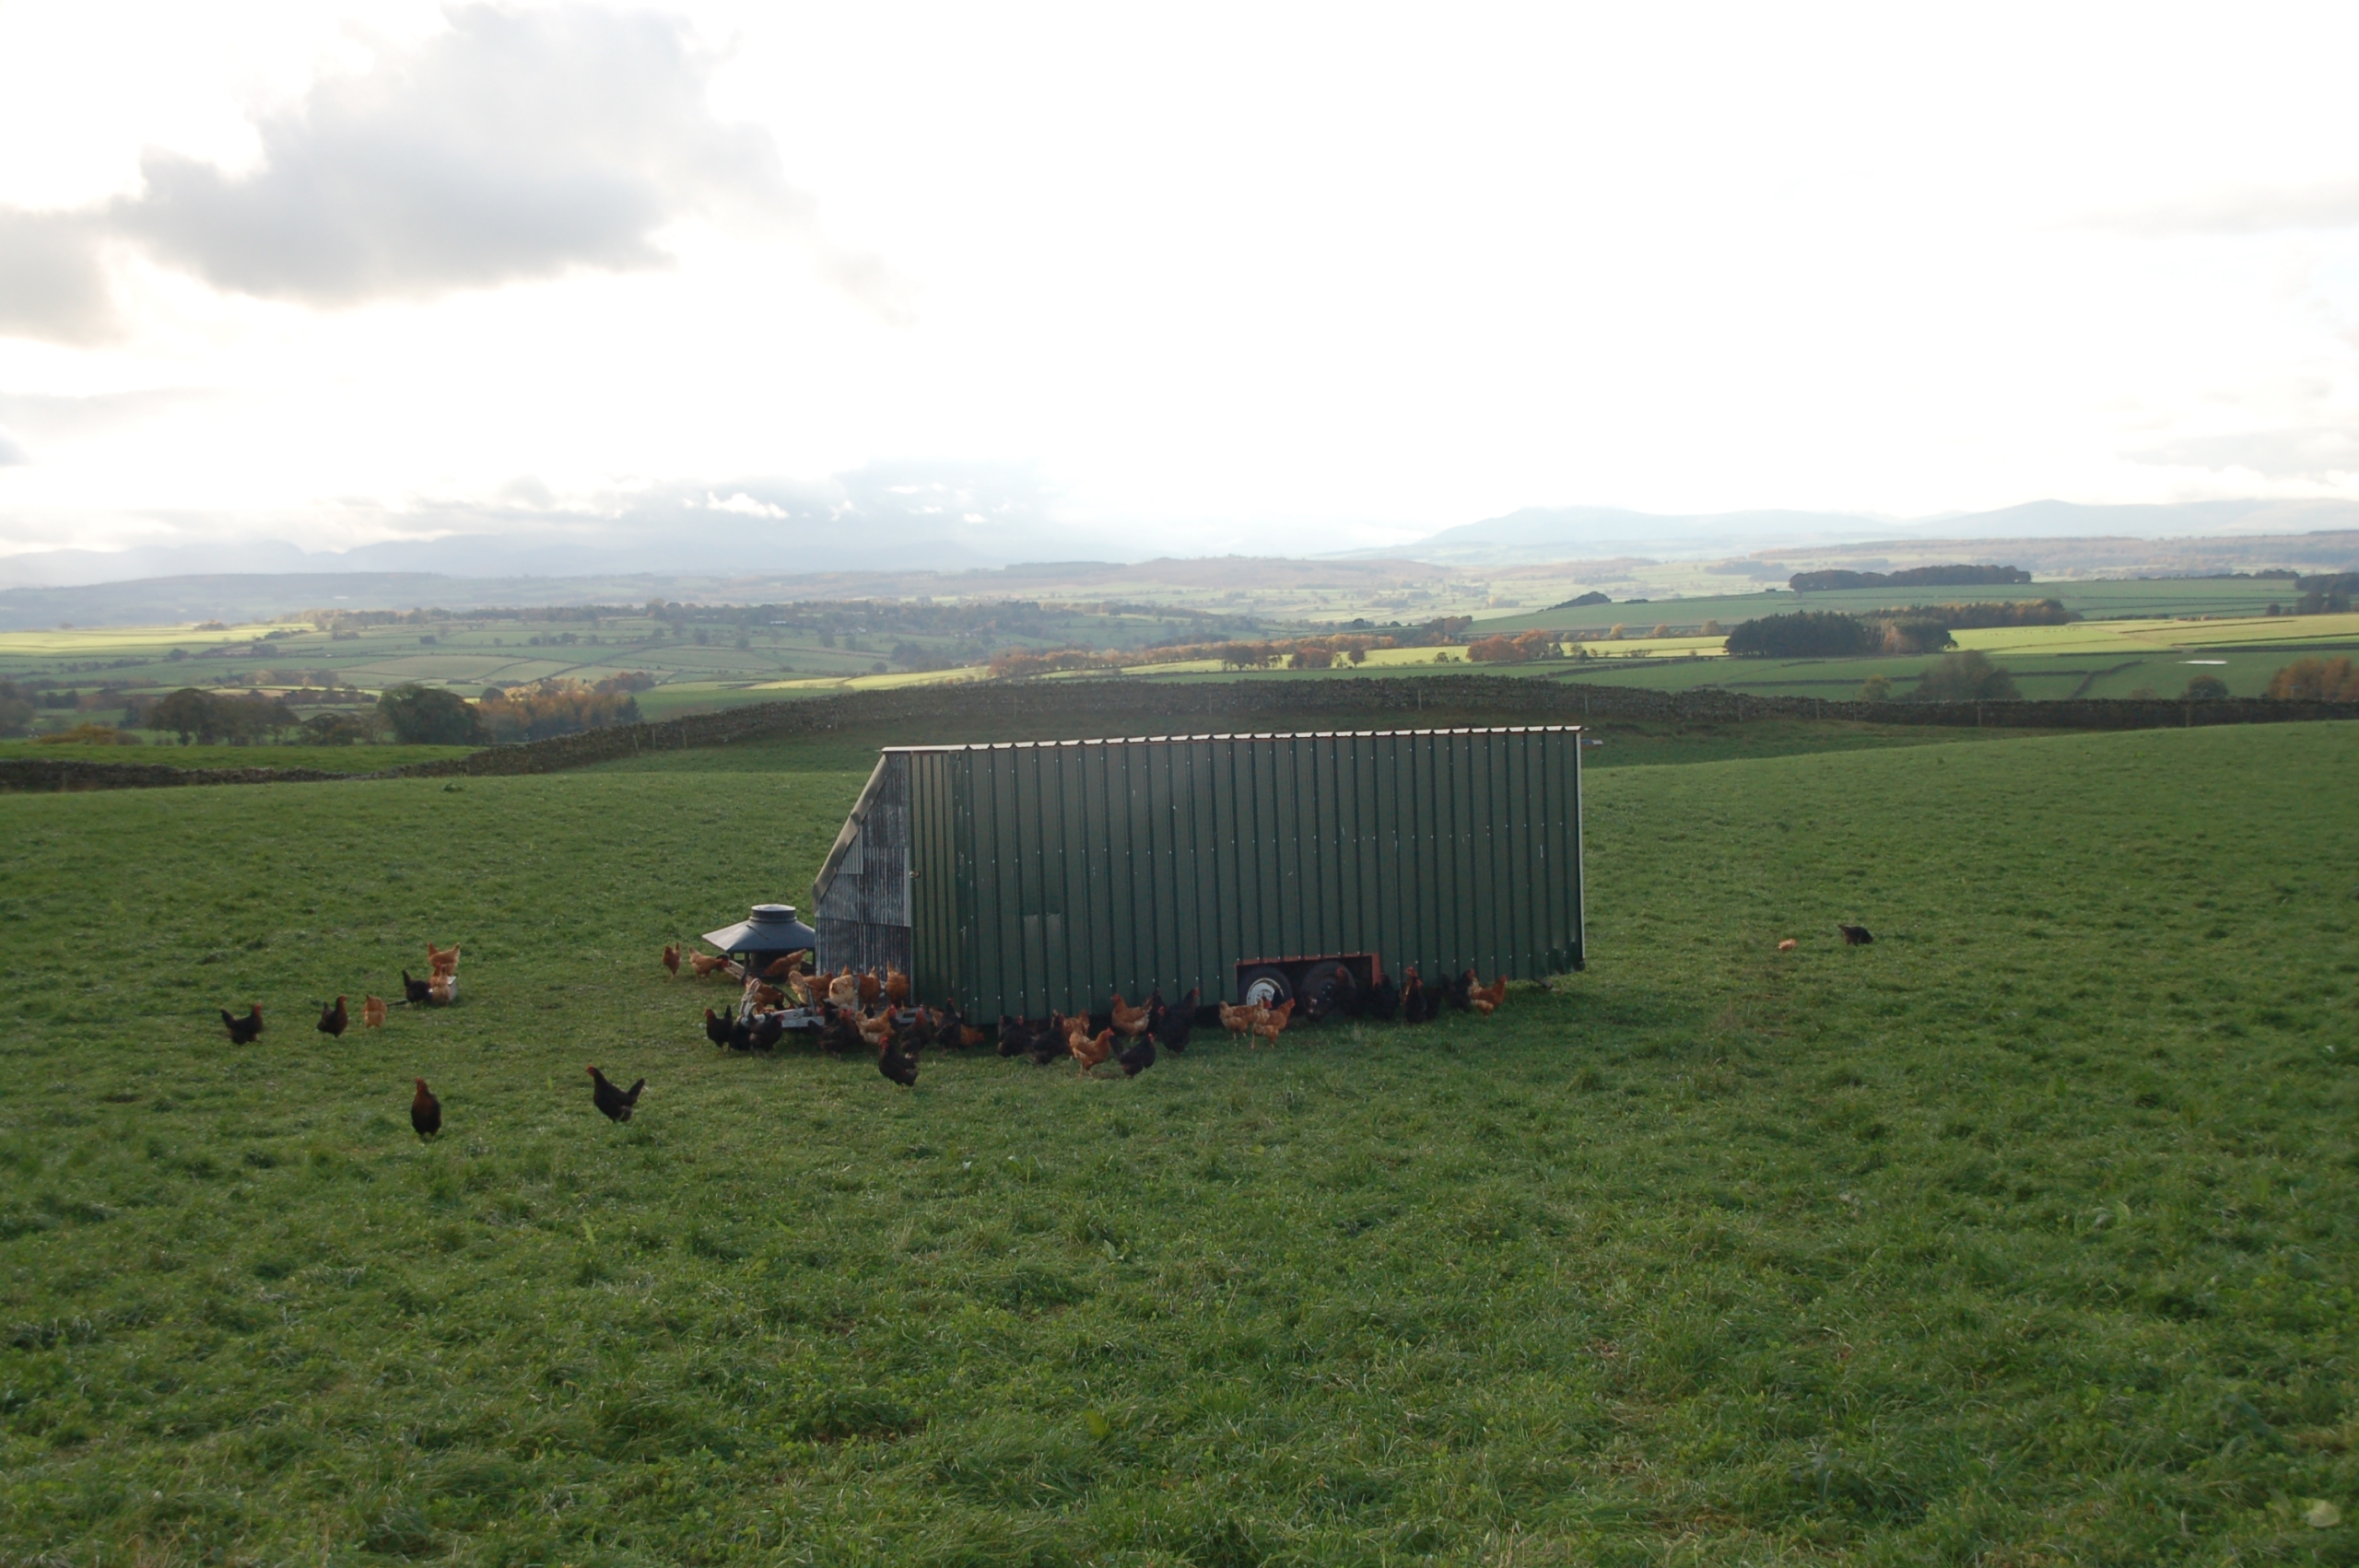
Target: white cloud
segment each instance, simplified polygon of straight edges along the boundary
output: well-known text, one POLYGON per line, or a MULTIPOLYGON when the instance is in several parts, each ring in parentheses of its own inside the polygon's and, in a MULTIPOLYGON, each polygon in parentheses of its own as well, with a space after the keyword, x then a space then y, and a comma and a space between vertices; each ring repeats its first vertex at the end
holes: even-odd
POLYGON ((731 513, 742 516, 773 519, 784 519, 793 515, 785 509, 769 502, 758 501, 741 491, 722 499, 708 495, 701 506, 704 510, 731 513))
POLYGON ((84 210, 0 213, 0 331, 78 343, 120 333, 103 276, 109 245, 128 248, 226 292, 320 307, 414 299, 588 270, 628 273, 672 266, 663 231, 688 217, 733 218, 795 232, 814 242, 820 275, 894 320, 908 317, 908 286, 877 257, 846 255, 817 239, 808 197, 788 182, 772 137, 759 126, 719 121, 706 101, 715 59, 675 15, 569 6, 546 11, 475 5, 451 10, 447 28, 406 47, 381 45, 370 69, 323 76, 301 97, 258 118, 259 164, 241 171, 164 148, 142 155, 140 191, 84 210))
POLYGON ((2260 481, 2296 479, 2340 486, 2359 477, 2359 432, 2347 424, 2303 428, 2277 428, 2223 434, 2177 436, 2140 451, 2140 460, 2162 465, 2248 474, 2260 481))
POLYGON ((2359 178, 2299 188, 2257 186, 2197 193, 2162 203, 2103 214, 2092 220, 2092 226, 2147 236, 2202 235, 2246 235, 2298 230, 2359 228, 2359 178))

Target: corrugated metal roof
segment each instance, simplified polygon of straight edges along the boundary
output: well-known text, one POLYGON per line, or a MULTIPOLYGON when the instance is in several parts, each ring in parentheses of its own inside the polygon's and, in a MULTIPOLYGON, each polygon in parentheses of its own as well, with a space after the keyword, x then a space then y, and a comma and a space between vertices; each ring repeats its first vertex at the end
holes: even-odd
POLYGON ((895 746, 881 748, 885 753, 943 753, 1058 748, 1062 747, 1239 741, 1301 740, 1443 734, 1468 735, 1578 732, 1582 727, 1576 724, 1381 730, 1238 732, 1113 737, 895 746))

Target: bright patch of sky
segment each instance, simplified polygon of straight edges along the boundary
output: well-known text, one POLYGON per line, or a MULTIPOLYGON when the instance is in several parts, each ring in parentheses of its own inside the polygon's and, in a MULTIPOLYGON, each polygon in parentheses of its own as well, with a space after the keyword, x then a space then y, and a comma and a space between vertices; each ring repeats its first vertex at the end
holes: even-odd
POLYGON ((1402 539, 1524 506, 1585 503, 1684 512, 1784 506, 1916 516, 2053 496, 2085 501, 2359 495, 2359 152, 2347 68, 2359 55, 2359 11, 2341 6, 1485 6, 686 5, 681 6, 16 3, 0 7, 0 551, 272 536, 320 548, 534 518, 612 517, 659 492, 717 521, 839 515, 861 491, 833 476, 923 466, 961 524, 1048 518, 1104 555, 1330 549, 1402 539))

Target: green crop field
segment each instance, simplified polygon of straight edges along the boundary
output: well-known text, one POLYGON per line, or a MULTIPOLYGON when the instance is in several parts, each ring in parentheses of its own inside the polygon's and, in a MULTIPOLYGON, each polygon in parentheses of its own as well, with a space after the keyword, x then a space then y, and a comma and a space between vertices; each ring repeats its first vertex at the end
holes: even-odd
POLYGON ((739 607, 673 608, 663 620, 645 613, 575 609, 519 614, 417 612, 416 618, 296 621, 226 626, 0 632, 0 675, 35 693, 40 728, 121 720, 128 699, 182 688, 294 695, 296 717, 359 708, 387 687, 412 682, 477 696, 484 688, 643 674, 656 684, 636 698, 647 718, 842 690, 885 688, 916 680, 968 678, 993 654, 1006 648, 1120 648, 1244 630, 1250 623, 1196 612, 1111 606, 812 603, 758 611, 739 607))
POLYGON ((0 891, 12 951, 0 993, 0 1562, 79 1564, 435 1561, 490 1563, 2233 1562, 2359 1561, 2359 814, 2344 809, 2359 731, 2316 724, 1926 743, 1818 755, 1744 755, 1716 737, 1625 731, 1592 759, 1733 758, 1600 769, 1588 787, 1590 971, 1422 1030, 1332 1026, 1254 1053, 1209 1036, 1134 1081, 931 1055, 912 1093, 858 1060, 716 1054, 697 1024, 720 989, 666 977, 656 948, 804 888, 871 760, 862 738, 683 755, 557 776, 0 797, 12 868, 0 891), (464 943, 461 1001, 331 1041, 311 1029, 309 999, 396 989, 428 941, 464 943), (634 1122, 610 1126, 588 1104, 584 1063, 650 1082, 634 1122), (421 1145, 403 1114, 418 1073, 445 1103, 442 1139, 421 1145), (212 1012, 256 999, 270 1024, 254 1047, 227 1045, 212 1012), (1866 922, 1873 946, 1839 946, 1836 920, 1866 922))
MULTIPOLYGON (((2199 673, 2220 678, 2236 696, 2259 696, 2276 672, 2301 656, 2338 658, 2359 655, 2359 614, 2237 618, 2090 620, 2065 626, 1965 629, 1953 634, 1957 646, 1983 651, 2006 668, 2026 698, 2177 696, 2199 673)), ((1903 696, 1935 658, 1930 655, 1831 659, 1728 659, 1700 638, 1636 637, 1627 641, 1582 643, 1590 657, 1579 661, 1482 667, 1488 673, 1525 674, 1669 690, 1710 686, 1765 695, 1851 698, 1870 675, 1884 675, 1903 696)), ((1426 673, 1435 668, 1431 652, 1402 650, 1371 657, 1386 674, 1426 673)), ((1254 678, 1318 678, 1322 673, 1281 672, 1254 678)))
POLYGON ((2194 578, 2142 579, 2074 579, 2044 580, 2027 584, 1954 587, 1882 587, 1797 593, 1783 588, 1746 593, 1631 600, 1577 608, 1519 610, 1511 614, 1478 616, 1478 625, 1485 633, 1532 629, 1599 630, 1618 623, 1638 627, 1662 621, 1687 627, 1715 618, 1729 626, 1759 615, 1811 609, 1860 613, 1908 605, 2055 598, 2070 610, 2093 620, 2212 615, 2229 617, 2259 616, 2272 602, 2289 609, 2299 595, 2293 582, 2281 579, 2194 578))

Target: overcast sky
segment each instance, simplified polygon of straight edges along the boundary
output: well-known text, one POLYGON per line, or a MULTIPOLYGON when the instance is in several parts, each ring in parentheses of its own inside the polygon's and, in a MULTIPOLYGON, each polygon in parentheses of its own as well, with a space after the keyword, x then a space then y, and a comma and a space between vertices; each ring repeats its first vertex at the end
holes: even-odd
POLYGON ((597 518, 659 492, 742 518, 787 516, 777 497, 845 495, 833 474, 957 474, 961 518, 1059 517, 1117 553, 1336 548, 1393 541, 1527 505, 1840 509, 1907 516, 2054 497, 2090 502, 2359 494, 2359 11, 2339 6, 1356 6, 696 5, 658 8, 0 0, 0 551, 276 536, 321 549, 519 519, 597 518))

